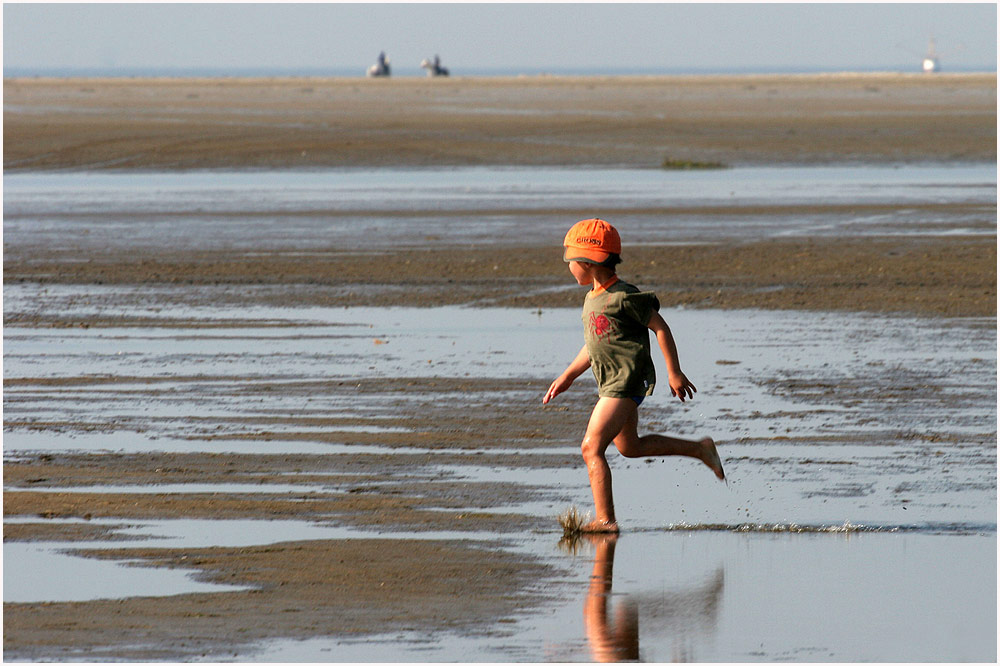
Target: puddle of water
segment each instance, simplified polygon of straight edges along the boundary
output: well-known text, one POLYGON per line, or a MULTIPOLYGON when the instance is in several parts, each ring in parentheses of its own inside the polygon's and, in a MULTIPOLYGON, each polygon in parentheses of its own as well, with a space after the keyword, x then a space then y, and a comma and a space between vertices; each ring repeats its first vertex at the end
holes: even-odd
MULTIPOLYGON (((269 520, 215 520, 181 519, 150 521, 125 521, 118 519, 94 519, 85 524, 112 526, 123 540, 109 541, 4 543, 3 602, 46 602, 81 601, 243 590, 248 588, 205 583, 194 579, 191 571, 140 566, 130 561, 113 561, 81 557, 74 551, 130 548, 202 548, 213 547, 240 548, 292 541, 355 538, 389 538, 473 540, 492 537, 466 532, 428 531, 413 534, 387 533, 301 521, 269 520)), ((5 523, 36 523, 37 517, 5 518, 5 523)), ((45 520, 46 524, 79 523, 83 520, 45 520)))
MULTIPOLYGON (((55 433, 43 431, 9 431, 3 435, 5 460, 12 460, 29 453, 77 452, 102 453, 143 453, 148 452, 193 453, 278 454, 288 455, 307 454, 438 454, 443 450, 408 446, 404 449, 389 446, 284 440, 278 437, 264 441, 217 440, 207 441, 196 439, 181 440, 121 431, 102 433, 55 433)), ((572 453, 576 451, 574 445, 547 448, 533 448, 530 453, 540 455, 572 453)), ((446 450, 447 455, 478 456, 482 450, 446 450)), ((524 453, 521 448, 503 449, 493 448, 490 453, 517 455, 524 453)))
POLYGON ((3 447, 5 459, 10 459, 27 452, 46 452, 133 453, 157 452, 178 453, 225 453, 248 454, 275 453, 290 454, 364 453, 393 453, 399 450, 388 447, 360 445, 343 445, 315 442, 271 440, 265 441, 245 441, 231 440, 209 441, 193 439, 174 439, 166 436, 148 435, 124 431, 94 433, 76 432, 54 433, 50 431, 29 431, 6 431, 3 436, 3 447))
MULTIPOLYGON (((237 591, 249 588, 208 583, 195 580, 189 571, 141 566, 132 566, 127 562, 112 562, 76 556, 65 551, 66 543, 33 542, 29 543, 4 543, 3 590, 3 603, 62 602, 79 602, 100 599, 118 599, 134 597, 176 595, 191 593, 237 591)), ((107 547, 107 542, 80 542, 79 547, 107 547)))
POLYGON ((210 484, 183 483, 179 484, 131 485, 109 485, 45 487, 33 486, 29 488, 8 489, 4 492, 51 492, 74 493, 129 494, 223 494, 227 493, 242 494, 307 494, 319 492, 329 492, 337 489, 333 484, 313 485, 280 484, 270 483, 228 483, 210 484))
POLYGON ((619 538, 611 550, 607 543, 582 543, 576 554, 557 553, 550 539, 522 546, 534 550, 547 543, 551 561, 567 568, 559 601, 496 626, 488 635, 462 636, 446 633, 400 632, 356 640, 324 638, 302 641, 276 641, 244 651, 240 657, 262 661, 338 661, 589 662, 609 660, 732 662, 802 661, 996 661, 996 536, 944 537, 920 534, 785 535, 709 533, 629 533, 619 538), (963 562, 963 567, 941 566, 941 562, 963 562))

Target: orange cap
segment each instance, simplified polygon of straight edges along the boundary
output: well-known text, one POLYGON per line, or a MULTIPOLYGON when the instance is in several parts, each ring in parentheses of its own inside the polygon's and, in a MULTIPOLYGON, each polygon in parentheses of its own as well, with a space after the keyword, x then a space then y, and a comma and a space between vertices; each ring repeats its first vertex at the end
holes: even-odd
POLYGON ((616 229, 609 223, 601 219, 593 218, 578 222, 568 232, 564 240, 565 250, 564 261, 584 261, 601 263, 608 259, 611 254, 621 254, 621 244, 620 237, 616 229))

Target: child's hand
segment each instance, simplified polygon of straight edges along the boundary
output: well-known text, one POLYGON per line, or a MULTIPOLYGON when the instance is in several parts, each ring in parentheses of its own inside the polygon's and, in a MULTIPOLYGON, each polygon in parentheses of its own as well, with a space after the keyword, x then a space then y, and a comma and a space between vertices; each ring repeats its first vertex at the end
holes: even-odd
POLYGON ((689 381, 683 373, 680 372, 669 375, 669 384, 672 396, 678 397, 682 403, 687 399, 693 399, 693 393, 697 391, 696 387, 689 381))
POLYGON ((569 388, 573 381, 572 379, 568 379, 563 376, 561 376, 552 382, 548 390, 543 398, 543 404, 546 404, 556 396, 569 388))

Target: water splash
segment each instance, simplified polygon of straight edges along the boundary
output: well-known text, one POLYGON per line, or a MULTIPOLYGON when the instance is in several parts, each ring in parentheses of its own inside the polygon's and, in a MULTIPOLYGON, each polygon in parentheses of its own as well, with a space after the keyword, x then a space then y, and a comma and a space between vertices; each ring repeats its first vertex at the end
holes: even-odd
POLYGON ((576 506, 572 506, 557 517, 557 521, 562 528, 564 538, 570 538, 581 534, 581 528, 590 520, 590 514, 583 514, 576 506))
POLYGON ((880 533, 979 534, 996 532, 996 524, 943 523, 912 524, 906 525, 876 525, 856 524, 846 521, 842 524, 828 525, 802 525, 794 523, 744 523, 736 524, 714 523, 691 524, 682 521, 668 525, 663 528, 644 530, 642 531, 665 531, 672 532, 701 531, 747 533, 831 534, 880 533))

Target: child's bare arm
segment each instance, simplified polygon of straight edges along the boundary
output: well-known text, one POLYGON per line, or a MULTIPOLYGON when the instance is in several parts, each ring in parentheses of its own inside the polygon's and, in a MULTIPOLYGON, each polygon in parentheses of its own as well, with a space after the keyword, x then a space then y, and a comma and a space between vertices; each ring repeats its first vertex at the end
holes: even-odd
POLYGON ((550 386, 543 399, 543 404, 546 404, 557 395, 568 389, 574 381, 590 367, 590 358, 585 344, 576 357, 567 368, 550 386))
POLYGON ((676 346, 670 330, 665 321, 658 312, 654 312, 647 325, 649 329, 653 331, 655 335, 666 362, 671 393, 683 402, 688 398, 693 398, 693 393, 697 391, 696 387, 688 380, 681 370, 676 346))

